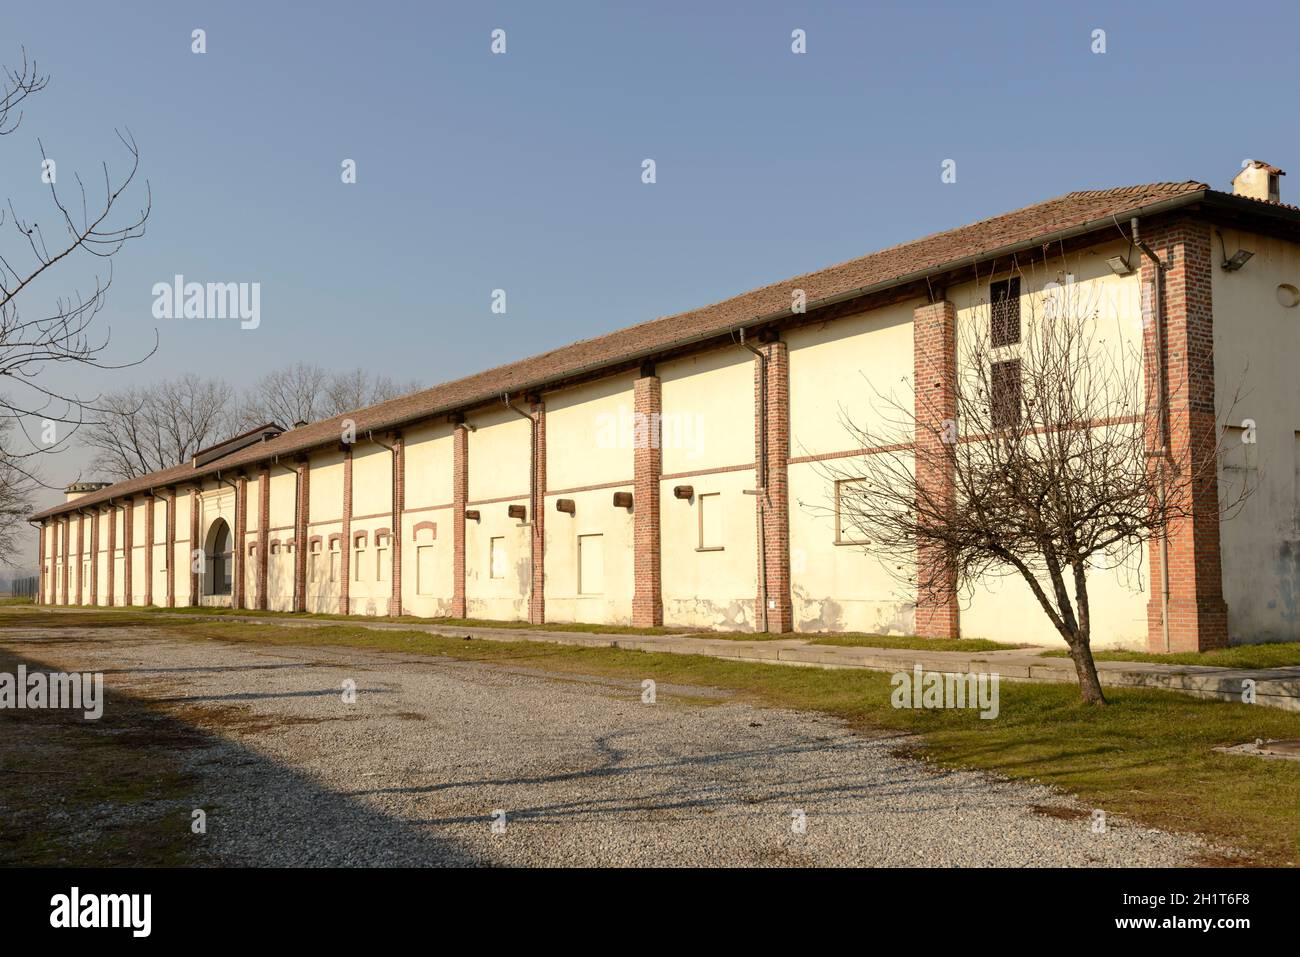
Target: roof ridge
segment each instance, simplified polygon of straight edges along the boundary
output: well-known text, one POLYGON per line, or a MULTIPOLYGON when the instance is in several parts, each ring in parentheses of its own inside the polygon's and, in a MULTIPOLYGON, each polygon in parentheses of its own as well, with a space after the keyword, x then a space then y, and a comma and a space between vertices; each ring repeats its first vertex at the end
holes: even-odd
POLYGON ((562 381, 624 365, 635 358, 653 356, 721 336, 760 317, 775 317, 790 307, 792 288, 803 288, 808 303, 850 297, 860 290, 886 288, 892 283, 978 261, 1053 236, 1086 229, 1151 208, 1167 209, 1196 202, 1198 193, 1215 192, 1199 181, 1189 180, 1066 193, 992 217, 943 230, 769 284, 688 311, 665 315, 518 359, 282 433, 277 437, 222 456, 219 462, 197 467, 180 466, 114 484, 98 493, 38 512, 34 520, 166 484, 194 482, 214 471, 251 466, 338 442, 339 424, 351 418, 358 434, 395 430, 448 412, 482 405, 503 394, 550 387, 562 381))

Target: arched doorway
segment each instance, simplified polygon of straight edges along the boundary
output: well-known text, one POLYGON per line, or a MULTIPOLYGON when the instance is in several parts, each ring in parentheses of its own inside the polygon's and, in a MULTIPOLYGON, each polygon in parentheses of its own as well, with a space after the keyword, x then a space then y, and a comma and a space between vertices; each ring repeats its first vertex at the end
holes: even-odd
POLYGON ((209 529, 205 549, 205 568, 204 595, 227 596, 232 592, 232 564, 233 539, 229 525, 224 519, 218 518, 209 529))

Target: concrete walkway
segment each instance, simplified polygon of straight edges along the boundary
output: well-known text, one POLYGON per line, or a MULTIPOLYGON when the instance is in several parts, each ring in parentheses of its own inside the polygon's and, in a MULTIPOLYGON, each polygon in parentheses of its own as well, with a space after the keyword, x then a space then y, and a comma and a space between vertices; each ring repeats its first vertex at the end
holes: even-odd
MULTIPOLYGON (((340 624, 377 630, 416 631, 439 635, 508 642, 533 641, 590 647, 607 647, 670 654, 697 654, 740 661, 822 668, 859 668, 891 672, 910 671, 918 663, 926 670, 946 673, 993 672, 1008 680, 1065 683, 1078 682, 1070 658, 1044 657, 1041 649, 1014 649, 1005 651, 957 652, 819 645, 802 638, 751 640, 669 635, 644 635, 556 631, 516 628, 458 627, 434 624, 371 621, 366 619, 308 619, 268 616, 179 614, 149 611, 160 617, 273 624, 284 627, 317 627, 340 624)), ((1106 661, 1096 662, 1103 686, 1150 687, 1228 701, 1241 701, 1245 680, 1255 681, 1256 704, 1300 712, 1300 665, 1267 669, 1236 669, 1223 667, 1106 661)), ((37 606, 52 611, 104 611, 60 606, 37 606)))

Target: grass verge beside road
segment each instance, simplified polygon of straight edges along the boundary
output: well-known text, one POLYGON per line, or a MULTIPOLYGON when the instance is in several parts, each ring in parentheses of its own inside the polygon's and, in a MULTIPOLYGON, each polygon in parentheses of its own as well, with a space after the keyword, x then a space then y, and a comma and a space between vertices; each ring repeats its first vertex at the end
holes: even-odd
MULTIPOLYGON (((1094 651, 1094 658, 1099 661, 1117 661, 1144 662, 1175 665, 1193 665, 1247 669, 1280 667, 1300 665, 1300 643, 1275 643, 1271 644, 1238 645, 1227 648, 1201 652, 1161 654, 1124 651, 1094 651)), ((1051 657, 1067 657, 1067 651, 1052 650, 1044 654, 1051 657)))
POLYGON ((781 667, 706 657, 534 643, 469 640, 414 631, 374 630, 341 624, 287 629, 274 624, 192 620, 123 612, 69 613, 9 609, 0 614, 0 644, 4 628, 86 628, 145 627, 169 637, 278 645, 331 646, 424 654, 543 669, 554 673, 604 676, 729 689, 758 704, 828 713, 867 733, 904 732, 919 735, 918 755, 941 766, 976 768, 1016 778, 1037 780, 1077 795, 1088 806, 1150 826, 1205 835, 1209 840, 1244 850, 1250 863, 1300 864, 1300 763, 1220 754, 1212 748, 1265 738, 1300 738, 1300 715, 1260 706, 1211 701, 1157 690, 1108 688, 1109 708, 1083 706, 1074 685, 1001 682, 1000 717, 983 721, 975 711, 893 709, 890 676, 882 672, 781 667))

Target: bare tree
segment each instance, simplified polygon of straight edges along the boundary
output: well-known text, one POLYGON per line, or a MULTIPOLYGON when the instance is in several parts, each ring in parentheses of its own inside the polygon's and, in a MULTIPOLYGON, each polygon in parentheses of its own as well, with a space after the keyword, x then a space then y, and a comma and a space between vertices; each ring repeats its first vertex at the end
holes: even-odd
POLYGON ((413 381, 399 382, 382 375, 373 375, 360 366, 351 371, 335 373, 329 377, 325 390, 326 408, 323 415, 330 416, 339 415, 419 390, 422 385, 413 381))
POLYGON ((96 451, 91 467, 95 474, 115 480, 124 480, 176 465, 192 457, 195 452, 231 436, 236 431, 231 388, 224 381, 187 374, 178 378, 139 388, 134 387, 104 394, 79 435, 81 444, 96 451))
MULTIPOLYGON (((33 494, 39 480, 29 469, 18 466, 6 455, 0 455, 0 563, 12 567, 28 559, 30 555, 30 539, 22 538, 25 518, 33 511, 33 494)), ((8 447, 15 425, 12 419, 0 418, 0 447, 8 447)))
POLYGON ((386 377, 373 375, 364 369, 357 368, 349 372, 330 373, 317 364, 300 361, 263 377, 254 384, 244 402, 239 415, 240 428, 251 428, 271 420, 289 428, 299 421, 310 422, 354 411, 366 406, 405 394, 418 388, 418 384, 396 382, 386 377))
MULTIPOLYGON (((112 280, 111 259, 129 241, 143 235, 151 201, 146 183, 145 205, 123 221, 114 218, 124 194, 132 185, 139 170, 139 150, 129 133, 117 133, 130 158, 130 172, 115 181, 103 163, 103 198, 92 207, 83 181, 74 175, 80 200, 70 206, 59 191, 57 168, 38 139, 41 181, 48 186, 54 222, 48 227, 20 215, 10 199, 0 211, 0 228, 10 224, 17 235, 17 251, 0 249, 0 374, 18 386, 0 403, 0 414, 14 421, 38 414, 42 419, 78 426, 94 400, 54 388, 39 374, 56 364, 76 364, 106 368, 122 368, 107 359, 108 336, 94 337, 90 326, 103 307, 112 280), (31 306, 34 285, 62 265, 71 264, 76 253, 109 261, 106 277, 95 276, 90 292, 58 296, 44 307, 31 306)), ((24 102, 45 88, 49 79, 24 52, 18 68, 0 67, 0 135, 11 135, 20 125, 24 102)), ((19 468, 22 457, 11 446, 5 451, 19 468)), ((125 364, 143 362, 143 356, 125 364)))
POLYGON ((989 576, 1007 575, 1022 578, 1070 651, 1085 702, 1105 704, 1091 650, 1093 622, 1089 596, 1089 573, 1131 567, 1148 543, 1189 513, 1197 484, 1212 480, 1218 449, 1199 470, 1189 467, 1186 450, 1167 451, 1161 443, 1163 407, 1157 395, 1148 395, 1141 332, 1104 319, 1080 283, 1053 290, 1022 320, 1018 346, 1007 348, 1004 308, 984 306, 956 330, 956 380, 932 389, 930 382, 906 395, 875 390, 875 426, 848 424, 863 454, 824 469, 838 485, 840 520, 848 535, 888 561, 925 602, 955 585, 968 588, 989 576))

